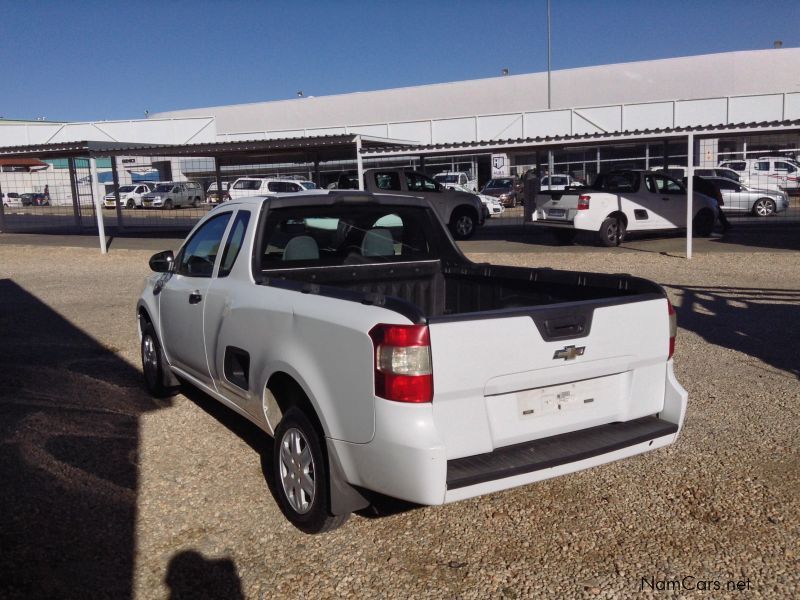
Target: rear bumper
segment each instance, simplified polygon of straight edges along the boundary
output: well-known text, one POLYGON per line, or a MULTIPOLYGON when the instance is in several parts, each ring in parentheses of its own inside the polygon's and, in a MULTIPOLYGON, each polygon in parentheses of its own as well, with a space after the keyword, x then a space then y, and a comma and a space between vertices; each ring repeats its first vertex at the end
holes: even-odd
POLYGON ((409 405, 376 398, 375 413, 375 436, 368 444, 356 444, 335 440, 328 440, 337 453, 348 483, 386 495, 421 504, 438 505, 515 487, 578 471, 656 449, 670 444, 676 440, 684 418, 688 394, 675 379, 671 360, 667 365, 666 385, 663 408, 658 415, 611 423, 527 442, 496 448, 490 452, 448 460, 445 446, 435 426, 432 405, 409 405))

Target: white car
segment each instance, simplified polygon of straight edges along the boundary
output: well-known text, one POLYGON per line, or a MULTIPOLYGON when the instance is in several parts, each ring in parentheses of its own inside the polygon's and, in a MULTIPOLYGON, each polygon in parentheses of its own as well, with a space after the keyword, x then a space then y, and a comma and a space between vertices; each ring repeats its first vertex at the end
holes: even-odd
POLYGON ((433 179, 444 187, 453 189, 462 188, 471 193, 476 193, 478 190, 477 179, 470 179, 466 172, 442 172, 433 176, 433 179))
MULTIPOLYGON (((119 191, 120 205, 128 209, 139 208, 143 207, 142 199, 144 195, 152 191, 150 184, 139 183, 139 184, 126 185, 120 186, 119 191)), ((116 198, 113 192, 104 196, 104 208, 114 208, 116 205, 116 198)))
POLYGON ((228 193, 231 199, 262 195, 274 195, 280 193, 293 193, 305 191, 306 189, 300 181, 287 179, 252 177, 241 177, 234 182, 229 188, 228 193))
POLYGON ((719 166, 732 169, 739 174, 744 184, 755 188, 781 191, 800 188, 800 165, 789 158, 771 157, 763 157, 755 159, 728 160, 721 162, 719 166))
POLYGON ((176 255, 167 250, 150 258, 153 271, 136 306, 146 387, 155 395, 171 394, 180 377, 253 422, 273 438, 272 473, 279 508, 294 525, 306 532, 323 532, 341 525, 352 511, 367 508, 374 493, 421 504, 439 505, 536 482, 660 448, 677 440, 688 398, 672 372, 676 327, 674 311, 660 285, 637 277, 471 263, 458 249, 429 201, 422 198, 347 190, 238 199, 217 206, 196 225, 176 255))
MULTIPOLYGON (((537 196, 537 207, 533 214, 534 225, 552 230, 561 241, 570 242, 578 231, 595 232, 602 245, 613 246, 623 239, 628 232, 640 232, 669 230, 687 227, 687 193, 683 184, 661 172, 626 170, 599 174, 591 187, 578 190, 554 191, 548 192, 542 189, 537 196)), ((707 236, 711 234, 718 215, 717 200, 696 192, 693 195, 693 228, 696 235, 707 236)))
POLYGON ((459 191, 477 195, 488 211, 488 216, 494 216, 501 215, 505 210, 505 208, 498 198, 496 197, 474 192, 468 188, 458 185, 449 188, 459 191))
POLYGON ((569 187, 584 187, 582 183, 574 179, 571 175, 565 174, 555 174, 551 176, 545 174, 540 181, 540 189, 547 191, 548 190, 555 191, 564 190, 569 187))
POLYGON ((8 208, 19 208, 23 207, 22 199, 20 194, 16 192, 2 192, 2 203, 3 207, 8 208))

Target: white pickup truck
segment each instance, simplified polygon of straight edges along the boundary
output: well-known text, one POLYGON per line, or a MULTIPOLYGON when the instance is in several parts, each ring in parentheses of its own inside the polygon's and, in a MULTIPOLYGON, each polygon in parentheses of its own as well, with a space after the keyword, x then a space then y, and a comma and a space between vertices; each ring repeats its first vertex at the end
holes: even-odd
POLYGON ((366 507, 380 494, 426 505, 439 505, 558 476, 659 448, 675 441, 684 418, 688 395, 674 377, 675 313, 660 285, 636 277, 471 263, 459 250, 442 221, 426 201, 418 198, 345 191, 330 191, 232 200, 211 210, 196 226, 175 256, 168 250, 150 258, 153 271, 137 304, 144 378, 153 395, 172 394, 180 380, 195 385, 262 428, 274 441, 272 471, 278 504, 287 518, 304 532, 321 532, 342 524, 351 512, 366 507))
MULTIPOLYGON (((536 209, 533 214, 534 225, 551 229, 562 242, 571 242, 579 231, 595 232, 601 245, 612 246, 623 240, 627 232, 643 232, 679 229, 687 227, 687 193, 682 183, 662 173, 630 170, 599 174, 590 188, 567 189, 560 191, 548 191, 543 189, 537 194, 536 209)), ((718 214, 717 200, 696 192, 693 195, 693 230, 698 237, 711 235, 718 214)))

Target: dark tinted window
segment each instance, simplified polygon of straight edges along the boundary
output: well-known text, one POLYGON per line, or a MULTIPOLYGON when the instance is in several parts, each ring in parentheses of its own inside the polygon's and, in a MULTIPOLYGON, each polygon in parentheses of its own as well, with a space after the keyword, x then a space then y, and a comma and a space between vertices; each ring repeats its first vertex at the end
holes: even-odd
POLYGON ((234 189, 249 190, 259 190, 261 185, 261 180, 238 180, 233 186, 234 189))
POLYGON ((389 191, 401 191, 401 186, 399 174, 396 172, 375 172, 374 175, 375 184, 377 189, 389 191))
POLYGON ((409 172, 405 173, 408 190, 411 191, 433 192, 438 191, 437 183, 427 177, 417 173, 409 172))
POLYGON ((792 173, 796 171, 796 168, 792 165, 788 163, 780 161, 776 161, 775 164, 775 171, 787 171, 788 173, 792 173))
POLYGON ((230 211, 211 218, 197 230, 185 245, 178 262, 178 274, 194 277, 211 277, 216 259, 225 229, 231 216, 230 211))
POLYGON ((715 185, 722 190, 731 191, 740 191, 740 186, 735 182, 726 178, 718 178, 713 181, 715 185))
POLYGON ((746 171, 746 163, 743 161, 734 161, 730 162, 725 162, 720 166, 731 169, 735 171, 746 171))
POLYGON ((222 260, 218 274, 219 277, 226 277, 230 272, 237 258, 241 248, 250 218, 250 212, 245 210, 240 210, 237 214, 225 244, 222 260))
POLYGON ((267 218, 262 249, 262 269, 271 269, 422 260, 432 258, 432 241, 437 232, 429 209, 417 207, 346 204, 322 207, 290 207, 271 210, 267 218))
POLYGON ((631 192, 638 191, 639 187, 640 177, 639 173, 630 171, 615 172, 600 174, 596 178, 592 188, 597 190, 611 192, 631 192))

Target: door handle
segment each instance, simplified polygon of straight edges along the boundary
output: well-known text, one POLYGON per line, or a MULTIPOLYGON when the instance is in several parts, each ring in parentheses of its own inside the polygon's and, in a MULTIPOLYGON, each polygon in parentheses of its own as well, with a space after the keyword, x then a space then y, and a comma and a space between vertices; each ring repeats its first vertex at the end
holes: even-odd
POLYGON ((201 302, 202 300, 202 295, 198 292, 200 291, 195 291, 189 295, 189 303, 192 304, 197 304, 201 302))

